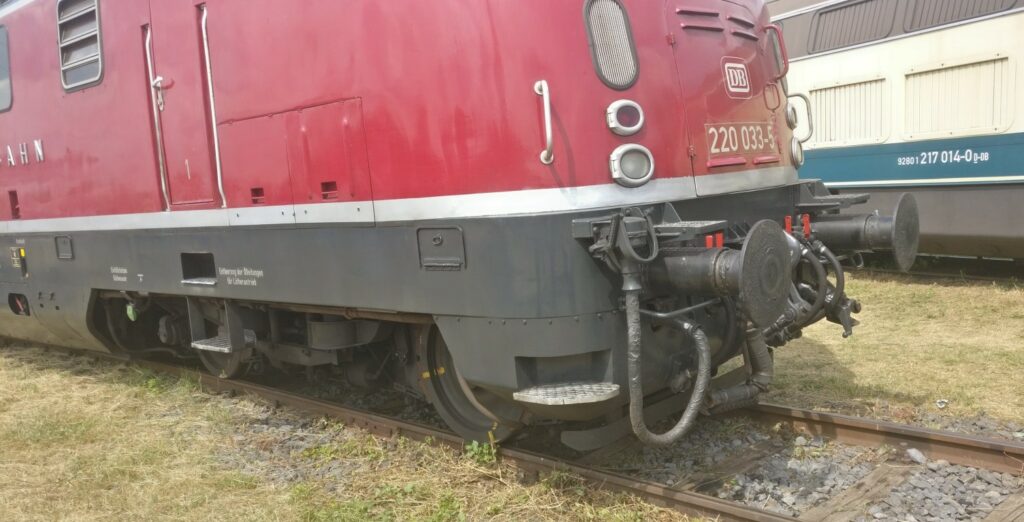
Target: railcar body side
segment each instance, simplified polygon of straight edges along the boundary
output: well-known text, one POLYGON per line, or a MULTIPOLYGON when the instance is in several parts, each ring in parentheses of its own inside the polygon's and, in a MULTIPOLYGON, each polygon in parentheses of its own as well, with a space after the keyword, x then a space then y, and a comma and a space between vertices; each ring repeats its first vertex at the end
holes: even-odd
POLYGON ((1019 201, 1024 195, 1024 100, 1019 80, 1024 77, 1023 45, 1024 2, 1013 0, 994 2, 925 2, 918 0, 895 1, 847 2, 780 1, 768 5, 786 34, 792 61, 789 83, 791 91, 810 95, 816 129, 807 146, 807 165, 803 175, 824 180, 836 193, 869 192, 878 208, 888 208, 904 190, 916 194, 922 213, 922 253, 1024 259, 1024 236, 1017 225, 1024 217, 1019 201), (841 29, 832 24, 842 16, 852 17, 841 29))
MULTIPOLYGON (((682 348, 705 336, 721 362, 742 352, 737 337, 750 316, 780 317, 773 325, 780 344, 803 324, 826 317, 802 310, 790 272, 816 260, 799 261, 801 241, 810 243, 810 218, 860 199, 835 199, 797 181, 799 161, 780 81, 786 70, 782 41, 760 1, 539 1, 18 0, 0 3, 0 24, 8 33, 12 106, 0 115, 0 293, 9 297, 0 327, 9 336, 127 354, 196 353, 210 368, 230 376, 260 370, 265 362, 282 368, 344 366, 353 382, 373 383, 386 374, 436 405, 458 432, 475 438, 500 429, 505 434, 536 417, 586 421, 621 409, 634 382, 642 394, 664 389, 671 380, 681 392, 694 386, 684 378, 697 353, 682 348), (626 325, 640 310, 623 306, 623 283, 651 289, 640 301, 645 311, 698 304, 666 328, 653 323, 640 331, 626 325), (712 278, 695 285, 649 263, 696 259, 716 269, 712 278), (625 364, 628 350, 641 349, 646 360, 640 377, 625 364), (639 116, 615 103, 627 100, 640 116, 617 129, 609 122, 639 116), (655 254, 635 267, 639 250, 655 254), (782 230, 807 230, 802 240, 782 230)), ((848 325, 855 303, 836 290, 829 318, 848 325)), ((824 296, 829 284, 822 276, 804 290, 824 296)), ((759 332, 749 341, 765 354, 759 332)), ((888 234, 903 222, 880 225, 888 234)))

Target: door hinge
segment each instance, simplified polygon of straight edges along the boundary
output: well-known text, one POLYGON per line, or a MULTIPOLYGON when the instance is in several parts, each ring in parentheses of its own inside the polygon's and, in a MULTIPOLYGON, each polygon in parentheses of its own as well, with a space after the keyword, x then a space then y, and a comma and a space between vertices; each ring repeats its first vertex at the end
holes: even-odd
POLYGON ((691 144, 688 148, 688 153, 690 158, 695 158, 697 157, 697 153, 696 148, 692 145, 691 144))
POLYGON ((666 35, 666 40, 668 44, 668 45, 673 46, 676 44, 676 38, 674 34, 675 33, 670 33, 666 35))

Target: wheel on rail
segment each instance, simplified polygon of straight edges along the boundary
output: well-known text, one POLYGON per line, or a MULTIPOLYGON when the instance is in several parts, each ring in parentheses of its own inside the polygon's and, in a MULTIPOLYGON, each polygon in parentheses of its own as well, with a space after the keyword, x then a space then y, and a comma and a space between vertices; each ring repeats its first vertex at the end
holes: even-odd
POLYGON ((510 401, 505 400, 479 387, 474 386, 464 380, 459 372, 440 332, 434 325, 418 327, 415 333, 415 376, 423 393, 449 427, 466 440, 484 442, 500 442, 509 438, 522 427, 518 420, 523 416, 523 410, 510 401))
POLYGON ((221 378, 228 379, 234 379, 243 376, 246 372, 251 354, 249 350, 238 351, 231 353, 223 353, 197 350, 198 355, 205 368, 212 374, 221 378))

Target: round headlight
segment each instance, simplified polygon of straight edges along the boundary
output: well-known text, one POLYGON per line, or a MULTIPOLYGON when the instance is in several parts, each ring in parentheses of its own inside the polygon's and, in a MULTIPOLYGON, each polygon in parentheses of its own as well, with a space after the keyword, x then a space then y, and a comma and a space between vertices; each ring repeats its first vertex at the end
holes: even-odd
POLYGON ((788 125, 790 129, 795 130, 799 124, 798 113, 796 107, 792 103, 788 103, 786 111, 786 120, 788 125))
POLYGON ((619 100, 612 103, 607 110, 607 124, 610 130, 617 135, 622 136, 631 136, 639 132, 643 127, 645 119, 643 110, 639 104, 630 100, 619 100))
POLYGON ((618 147, 612 154, 610 160, 610 167, 613 179, 618 183, 626 187, 637 187, 646 183, 653 177, 655 165, 653 156, 650 150, 639 144, 628 144, 618 147))
POLYGON ((801 143, 798 139, 794 137, 791 142, 791 154, 794 165, 798 168, 804 165, 805 160, 803 147, 801 143))

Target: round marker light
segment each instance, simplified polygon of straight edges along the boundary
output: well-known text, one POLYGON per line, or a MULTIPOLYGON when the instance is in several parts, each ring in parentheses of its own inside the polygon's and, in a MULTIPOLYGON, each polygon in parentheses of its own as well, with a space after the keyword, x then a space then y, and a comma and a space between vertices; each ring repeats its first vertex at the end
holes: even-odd
POLYGON ((798 113, 796 107, 792 103, 788 103, 786 111, 786 120, 788 125, 790 129, 795 130, 799 124, 799 120, 798 113))
POLYGON ((805 161, 804 151, 801 143, 798 139, 794 137, 791 142, 791 154, 794 165, 798 168, 802 167, 805 161))
POLYGON ((631 136, 636 134, 642 129, 645 122, 645 118, 643 110, 639 104, 630 100, 619 100, 612 103, 607 110, 607 123, 610 130, 617 135, 622 136, 631 136))
POLYGON ((628 144, 618 147, 612 154, 610 160, 610 167, 613 179, 622 186, 629 187, 638 187, 645 184, 653 177, 655 165, 653 156, 650 150, 639 144, 628 144))

